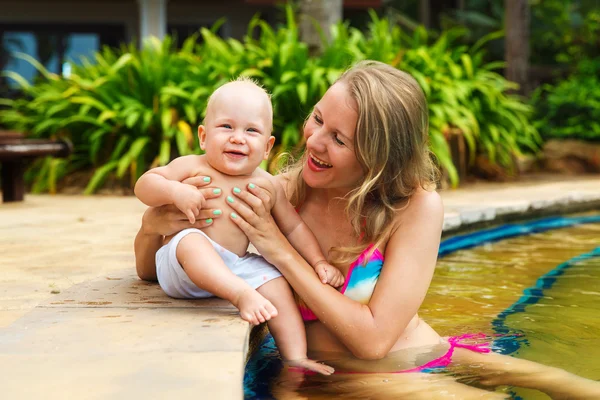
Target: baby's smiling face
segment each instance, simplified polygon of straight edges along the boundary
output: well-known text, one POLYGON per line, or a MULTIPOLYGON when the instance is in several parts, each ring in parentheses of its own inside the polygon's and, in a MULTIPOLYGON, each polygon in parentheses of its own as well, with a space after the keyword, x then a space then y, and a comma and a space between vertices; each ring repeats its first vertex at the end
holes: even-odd
POLYGON ((225 174, 234 176, 249 175, 259 166, 262 161, 267 159, 275 139, 271 134, 272 130, 272 107, 268 95, 260 88, 251 82, 243 81, 237 81, 223 85, 214 92, 208 104, 205 125, 201 125, 198 130, 200 146, 205 152, 208 163, 215 169, 225 174))

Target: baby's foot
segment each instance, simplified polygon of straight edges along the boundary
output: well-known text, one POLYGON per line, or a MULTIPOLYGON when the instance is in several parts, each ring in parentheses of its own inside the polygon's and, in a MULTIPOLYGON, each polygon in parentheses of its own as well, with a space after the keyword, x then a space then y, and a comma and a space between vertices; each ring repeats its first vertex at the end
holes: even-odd
POLYGON ((310 359, 299 359, 297 360, 284 361, 286 362, 284 363, 291 367, 297 367, 302 368, 325 375, 330 375, 334 373, 334 368, 329 366, 310 359))
POLYGON ((271 302, 265 298, 255 290, 249 289, 241 292, 238 296, 234 304, 238 309, 242 318, 251 324, 258 325, 271 319, 277 316, 278 312, 271 302))

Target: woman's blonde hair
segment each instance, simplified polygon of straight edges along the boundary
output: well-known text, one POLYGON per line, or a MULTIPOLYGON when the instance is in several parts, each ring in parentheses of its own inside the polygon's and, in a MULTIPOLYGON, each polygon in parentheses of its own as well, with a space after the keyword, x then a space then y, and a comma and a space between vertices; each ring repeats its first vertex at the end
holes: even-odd
MULTIPOLYGON (((356 246, 332 248, 328 257, 334 265, 343 265, 353 262, 370 244, 374 244, 373 250, 382 246, 389 238, 394 228, 393 221, 398 210, 407 205, 410 198, 418 188, 434 189, 437 176, 437 170, 432 160, 428 145, 428 108, 425 96, 415 79, 410 75, 384 63, 373 61, 364 61, 358 63, 344 73, 336 82, 343 82, 358 105, 358 119, 354 142, 355 155, 364 172, 362 182, 345 196, 347 202, 346 211, 357 237, 362 238, 356 246)), ((301 176, 305 160, 301 159, 289 168, 290 184, 288 188, 292 204, 297 206, 302 204, 306 195, 306 184, 301 176)))

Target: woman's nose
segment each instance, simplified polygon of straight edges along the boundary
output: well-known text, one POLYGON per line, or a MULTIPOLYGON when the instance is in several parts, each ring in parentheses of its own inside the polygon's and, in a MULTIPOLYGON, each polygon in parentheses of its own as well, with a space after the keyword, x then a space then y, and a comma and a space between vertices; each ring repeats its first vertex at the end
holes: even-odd
POLYGON ((321 152, 325 150, 325 137, 324 133, 322 129, 313 129, 307 136, 306 142, 307 147, 309 147, 318 152, 321 152))

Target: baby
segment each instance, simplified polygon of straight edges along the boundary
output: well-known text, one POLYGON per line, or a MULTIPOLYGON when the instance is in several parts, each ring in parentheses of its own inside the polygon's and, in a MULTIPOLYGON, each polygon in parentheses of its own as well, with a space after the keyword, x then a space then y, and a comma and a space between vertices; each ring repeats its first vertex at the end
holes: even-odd
MULTIPOLYGON (((283 189, 273 176, 258 167, 267 158, 276 138, 271 136, 273 115, 271 102, 267 92, 248 79, 238 79, 215 90, 208 102, 204 124, 198 127, 199 144, 206 154, 179 157, 166 166, 155 168, 145 173, 137 182, 135 188, 136 196, 148 206, 174 205, 185 214, 193 224, 201 209, 215 209, 215 215, 219 215, 227 204, 237 200, 227 195, 225 203, 221 198, 206 200, 196 187, 183 183, 187 178, 200 176, 220 188, 237 193, 247 186, 257 185, 269 192, 273 204, 271 212, 280 229, 290 242, 315 270, 323 282, 336 287, 342 285, 344 280, 340 271, 327 263, 316 239, 284 195, 283 189)), ((290 364, 325 374, 333 373, 332 368, 307 359, 305 329, 288 283, 274 267, 261 257, 247 252, 249 240, 231 219, 221 219, 202 230, 189 228, 166 238, 156 257, 157 276, 160 285, 167 295, 176 298, 202 298, 216 296, 229 300, 240 312, 241 318, 255 325, 266 321, 284 360, 290 364)))

